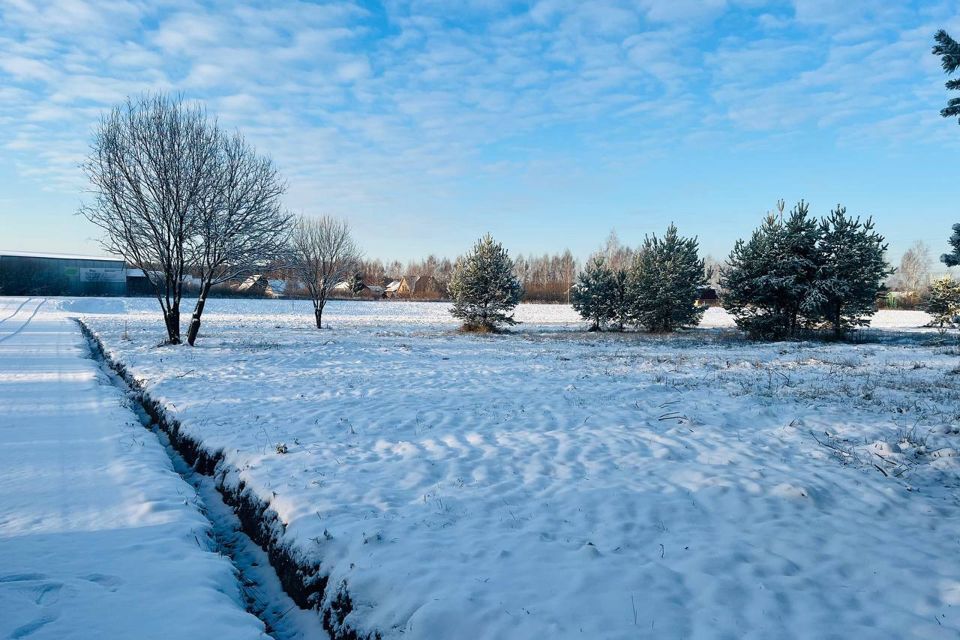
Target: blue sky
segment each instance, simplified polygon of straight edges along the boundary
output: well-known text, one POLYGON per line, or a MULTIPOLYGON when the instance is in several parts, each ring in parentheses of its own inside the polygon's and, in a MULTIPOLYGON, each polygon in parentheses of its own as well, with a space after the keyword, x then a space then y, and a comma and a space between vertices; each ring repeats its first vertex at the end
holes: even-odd
POLYGON ((105 0, 3 1, 0 17, 0 249, 98 253, 97 230, 75 213, 87 189, 78 168, 99 114, 128 95, 148 90, 176 91, 205 102, 225 126, 238 128, 279 164, 290 185, 286 205, 297 213, 342 215, 350 220, 366 255, 386 259, 458 254, 488 230, 514 252, 572 251, 583 258, 614 228, 631 245, 674 221, 685 234, 699 235, 704 252, 723 257, 782 196, 790 203, 805 197, 819 215, 840 201, 853 213, 872 216, 888 238, 893 262, 914 240, 925 240, 937 255, 945 250, 951 224, 960 221, 957 170, 960 125, 937 114, 948 98, 938 60, 930 54, 933 32, 942 27, 960 37, 960 5, 953 1, 755 0, 543 0, 538 2, 421 0, 347 3, 105 0))

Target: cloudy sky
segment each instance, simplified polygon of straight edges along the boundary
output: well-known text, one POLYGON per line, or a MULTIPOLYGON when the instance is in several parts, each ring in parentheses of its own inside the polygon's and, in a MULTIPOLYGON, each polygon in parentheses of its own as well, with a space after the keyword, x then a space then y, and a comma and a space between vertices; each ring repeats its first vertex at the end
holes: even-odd
POLYGON ((544 0, 536 2, 423 0, 349 3, 107 0, 2 0, 0 12, 0 249, 98 253, 97 230, 75 214, 87 188, 78 168, 100 113, 132 94, 150 90, 173 91, 204 102, 223 124, 239 130, 280 165, 289 183, 287 206, 296 213, 343 215, 350 220, 368 256, 405 259, 428 254, 455 255, 488 230, 513 251, 538 252, 569 249, 584 257, 614 228, 631 244, 675 221, 683 233, 699 235, 705 252, 726 256, 736 238, 747 235, 778 198, 808 200, 819 215, 840 201, 854 213, 873 216, 890 242, 892 260, 918 238, 942 253, 951 223, 960 221, 957 167, 960 125, 937 114, 948 98, 938 61, 930 52, 934 30, 943 27, 960 37, 960 6, 955 0, 914 2, 881 0, 544 0))

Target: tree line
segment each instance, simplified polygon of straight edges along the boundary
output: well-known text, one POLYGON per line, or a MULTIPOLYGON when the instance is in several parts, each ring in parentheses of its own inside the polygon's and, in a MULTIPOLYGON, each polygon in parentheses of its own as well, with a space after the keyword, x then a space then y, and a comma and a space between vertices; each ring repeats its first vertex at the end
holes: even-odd
MULTIPOLYGON (((376 258, 359 260, 353 280, 357 284, 356 293, 360 292, 364 285, 385 286, 404 277, 416 276, 420 278, 415 290, 409 295, 409 299, 426 300, 451 300, 449 288, 457 260, 430 254, 427 258, 410 260, 405 263, 397 260, 386 262, 376 258)), ((571 251, 567 249, 558 253, 520 255, 512 259, 513 269, 523 288, 522 300, 529 302, 569 302, 570 290, 576 275, 578 264, 571 251)), ((349 297, 351 292, 344 293, 349 297)))
MULTIPOLYGON (((884 259, 887 246, 871 220, 848 215, 841 204, 819 219, 810 216, 808 203, 801 201, 786 215, 784 201, 778 201, 777 214, 769 214, 748 240, 739 240, 723 266, 708 265, 698 255, 696 238, 682 238, 673 224, 662 237, 648 236, 637 250, 623 249, 613 235, 605 248, 590 258, 571 289, 572 304, 594 330, 632 326, 656 333, 698 324, 704 310, 695 305, 698 290, 714 277, 723 291, 722 303, 740 328, 756 339, 785 339, 824 329, 839 339, 855 328, 867 324, 876 309, 878 295, 884 291, 884 280, 894 272, 884 259)), ((519 299, 519 284, 507 255, 487 236, 468 257, 472 278, 469 299, 478 299, 477 291, 483 290, 485 305, 496 304, 497 312, 492 318, 485 310, 466 306, 458 299, 452 314, 465 318, 465 326, 495 327, 499 323, 514 322, 506 313, 519 299)), ((947 277, 936 280, 930 287, 926 308, 938 327, 955 324, 960 311, 960 284, 947 277)), ((940 56, 945 73, 954 74, 960 66, 960 44, 941 29, 935 35, 934 55, 940 56)), ((916 245, 903 256, 901 282, 916 289, 923 266, 930 259, 916 245)), ((946 266, 960 266, 960 222, 949 241, 953 251, 940 257, 946 266)), ((960 117, 960 98, 951 98, 940 114, 944 117, 960 117)), ((960 78, 946 82, 947 90, 960 90, 960 78)))
MULTIPOLYGON (((101 119, 83 169, 92 184, 93 199, 80 212, 103 231, 103 247, 143 271, 161 308, 169 342, 179 344, 181 304, 186 276, 196 276, 200 284, 188 331, 187 343, 195 344, 208 295, 214 286, 277 267, 302 285, 312 300, 316 327, 321 328, 324 305, 339 282, 387 281, 415 271, 432 283, 431 295, 450 295, 453 315, 464 320, 464 328, 490 330, 515 322, 510 312, 525 294, 533 299, 570 302, 594 330, 636 328, 659 333, 698 324, 704 309, 695 304, 699 290, 711 281, 723 288, 722 303, 742 330, 759 339, 782 339, 825 329, 838 338, 869 321, 886 277, 893 273, 884 258, 887 245, 870 220, 852 216, 840 204, 823 218, 813 218, 802 200, 787 215, 780 200, 777 213, 768 215, 747 240, 739 240, 723 266, 699 257, 697 238, 682 237, 672 224, 661 237, 650 235, 635 249, 621 245, 615 233, 578 273, 572 253, 512 258, 489 234, 455 262, 434 257, 405 265, 363 260, 345 220, 293 216, 281 207, 286 185, 270 158, 257 152, 239 132, 226 132, 202 107, 162 93, 127 100, 101 119)), ((960 311, 960 286, 947 277, 932 284, 927 305, 940 327, 953 322, 960 311)), ((948 75, 960 68, 960 45, 942 30, 936 33, 934 51, 948 75)), ((925 256, 916 246, 904 256, 902 276, 912 286, 925 256)), ((948 266, 960 265, 960 226, 956 224, 950 242, 954 250, 940 259, 948 266)), ((960 117, 960 98, 951 98, 940 115, 960 117)), ((960 90, 960 79, 948 80, 947 90, 960 90)))
MULTIPOLYGON (((886 245, 871 221, 849 216, 841 205, 819 220, 809 216, 809 206, 802 200, 787 214, 782 200, 748 239, 738 241, 725 264, 716 269, 699 256, 697 238, 682 237, 674 224, 662 236, 650 235, 636 249, 623 245, 613 232, 580 271, 571 253, 513 258, 488 235, 458 261, 433 257, 403 265, 363 259, 345 221, 329 217, 296 217, 283 210, 281 199, 286 187, 270 159, 258 153, 239 133, 226 133, 202 108, 165 95, 148 95, 122 104, 102 119, 84 168, 94 187, 94 199, 80 211, 104 231, 104 247, 144 271, 162 310, 169 343, 180 342, 180 307, 187 274, 200 282, 186 341, 195 344, 209 292, 215 285, 278 266, 301 285, 312 302, 316 327, 321 328, 323 309, 337 283, 383 281, 416 271, 432 285, 420 293, 453 300, 452 313, 470 330, 492 330, 514 321, 509 311, 527 294, 554 301, 569 301, 594 330, 636 328, 652 332, 666 332, 697 325, 705 309, 696 303, 701 292, 718 270, 723 303, 741 329, 757 339, 782 339, 828 328, 837 338, 868 321, 890 269, 884 259, 886 245)), ((937 287, 940 298, 954 291, 948 286, 937 287)))

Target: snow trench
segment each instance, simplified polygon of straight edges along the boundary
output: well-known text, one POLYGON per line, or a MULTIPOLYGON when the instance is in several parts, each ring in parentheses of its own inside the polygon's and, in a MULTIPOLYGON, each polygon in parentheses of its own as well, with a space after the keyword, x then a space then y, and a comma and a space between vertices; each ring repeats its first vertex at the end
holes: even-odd
MULTIPOLYGON (((380 640, 381 634, 377 632, 363 635, 345 623, 346 616, 353 610, 353 600, 345 584, 337 585, 336 591, 328 594, 329 580, 318 564, 303 564, 283 541, 285 527, 269 504, 247 490, 243 481, 232 484, 227 479, 239 473, 224 461, 223 451, 209 451, 199 442, 183 433, 178 421, 169 417, 162 404, 152 399, 121 363, 110 357, 100 339, 81 319, 76 319, 96 358, 113 371, 126 385, 134 398, 149 418, 166 436, 172 448, 194 472, 211 478, 224 503, 232 509, 242 530, 265 554, 283 590, 300 609, 318 611, 323 627, 333 640, 380 640)), ((264 603, 251 610, 270 627, 272 622, 261 615, 264 603)))

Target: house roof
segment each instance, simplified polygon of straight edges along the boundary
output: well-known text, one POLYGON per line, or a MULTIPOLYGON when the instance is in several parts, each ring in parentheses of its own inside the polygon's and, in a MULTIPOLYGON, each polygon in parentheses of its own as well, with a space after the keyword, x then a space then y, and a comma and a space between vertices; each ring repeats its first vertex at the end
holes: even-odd
POLYGON ((237 288, 240 291, 244 291, 251 288, 256 285, 262 281, 269 287, 269 281, 265 280, 261 274, 255 274, 257 275, 252 275, 245 279, 237 288))
POLYGON ((99 261, 124 262, 123 258, 119 258, 114 256, 96 256, 73 254, 46 252, 14 251, 10 251, 0 250, 0 256, 19 257, 45 258, 54 259, 99 261))

